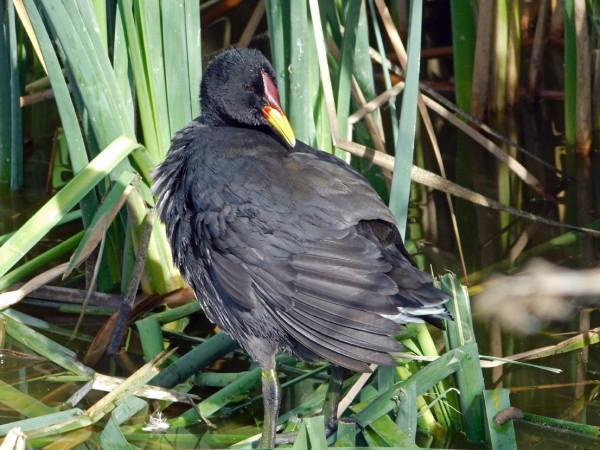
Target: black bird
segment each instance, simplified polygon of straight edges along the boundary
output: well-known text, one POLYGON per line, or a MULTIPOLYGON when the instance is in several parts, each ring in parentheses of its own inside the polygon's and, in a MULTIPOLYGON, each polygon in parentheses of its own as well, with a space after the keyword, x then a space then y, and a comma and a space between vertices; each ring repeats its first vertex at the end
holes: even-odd
MULTIPOLYGON (((281 395, 274 359, 278 352, 286 352, 306 361, 328 360, 335 366, 368 373, 370 364, 396 365, 392 354, 402 349, 394 337, 405 323, 428 321, 438 325, 449 316, 445 307, 446 295, 430 285, 431 277, 417 269, 404 248, 394 217, 366 180, 349 165, 335 157, 295 140, 294 134, 280 104, 274 70, 266 58, 257 50, 232 49, 220 53, 207 68, 201 84, 202 115, 177 133, 165 161, 155 169, 153 190, 157 197, 156 209, 166 229, 175 263, 194 290, 209 319, 235 338, 262 368, 265 417, 261 446, 273 448, 281 395)), ((327 422, 330 426, 338 406, 333 407, 327 422)))

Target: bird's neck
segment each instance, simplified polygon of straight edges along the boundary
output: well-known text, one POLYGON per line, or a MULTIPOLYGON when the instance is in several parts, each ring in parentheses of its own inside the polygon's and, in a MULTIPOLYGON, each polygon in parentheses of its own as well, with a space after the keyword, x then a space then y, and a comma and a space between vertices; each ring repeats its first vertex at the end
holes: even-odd
POLYGON ((227 122, 217 115, 210 113, 212 114, 202 114, 199 119, 200 123, 201 123, 206 126, 214 127, 225 126, 232 126, 232 124, 227 122))

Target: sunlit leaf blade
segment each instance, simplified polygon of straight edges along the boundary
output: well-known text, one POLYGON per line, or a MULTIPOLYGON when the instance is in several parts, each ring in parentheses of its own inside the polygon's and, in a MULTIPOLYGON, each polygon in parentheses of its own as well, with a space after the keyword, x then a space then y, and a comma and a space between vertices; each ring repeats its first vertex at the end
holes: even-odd
POLYGON ((336 97, 337 113, 340 137, 347 138, 348 131, 347 118, 350 114, 351 101, 352 97, 351 89, 354 66, 354 57, 357 38, 357 26, 361 15, 360 11, 365 2, 358 0, 352 0, 346 3, 345 14, 345 31, 340 49, 341 53, 337 83, 337 93, 336 97))
POLYGON ((92 376, 93 370, 85 366, 78 361, 77 356, 73 351, 57 343, 38 332, 20 322, 18 317, 11 313, 10 308, 0 313, 3 319, 6 323, 6 332, 13 338, 33 351, 53 362, 59 366, 78 375, 92 376))
POLYGON ((508 420, 502 424, 496 423, 495 418, 500 412, 510 407, 509 391, 505 389, 496 389, 494 390, 485 390, 483 396, 485 404, 487 432, 490 440, 490 444, 496 449, 508 449, 513 447, 516 440, 515 431, 512 420, 508 420))
POLYGON ((302 421, 302 422, 298 431, 297 437, 292 448, 294 450, 301 450, 309 448, 309 440, 307 430, 307 425, 306 421, 302 421))
MULTIPOLYGON (((0 291, 4 290, 15 283, 24 279, 36 271, 44 267, 48 264, 73 251, 83 237, 84 232, 82 231, 65 240, 48 250, 20 265, 16 268, 8 272, 0 278, 0 291)), ((3 247, 0 247, 1 254, 3 247)))
MULTIPOLYGON (((197 103, 198 99, 191 99, 190 95, 191 89, 190 84, 197 78, 182 77, 180 73, 185 73, 189 66, 187 58, 188 54, 186 43, 187 24, 186 19, 186 8, 189 2, 172 3, 163 1, 161 8, 162 29, 169 31, 161 33, 162 41, 162 51, 164 55, 164 75, 166 87, 165 96, 167 103, 167 118, 170 132, 169 141, 176 131, 184 127, 192 119, 191 102, 197 103), (181 24, 186 25, 183 29, 181 24)), ((201 72, 201 66, 196 66, 196 72, 201 72)), ((198 62, 199 58, 194 60, 198 62)))
POLYGON ((0 293, 0 310, 8 307, 20 301, 32 292, 50 282, 64 273, 66 269, 66 265, 62 264, 46 271, 38 275, 26 283, 18 289, 8 292, 0 293))
POLYGON ((153 119, 153 123, 157 137, 156 159, 160 161, 164 159, 170 140, 170 132, 166 94, 166 80, 164 74, 165 67, 162 55, 161 8, 159 2, 150 2, 134 0, 133 8, 137 31, 139 35, 144 66, 144 73, 148 84, 150 105, 153 119))
POLYGON ((29 440, 28 444, 35 448, 38 447, 43 448, 46 450, 60 450, 70 446, 71 448, 84 443, 93 439, 93 433, 91 427, 84 428, 79 428, 65 434, 57 438, 57 436, 53 436, 49 438, 41 438, 37 440, 29 440))
POLYGON ((554 418, 530 413, 523 413, 523 420, 531 423, 549 427, 551 430, 553 427, 555 431, 559 431, 564 434, 573 436, 581 435, 592 438, 597 440, 600 435, 600 427, 592 425, 554 418))
POLYGON ((83 416, 83 410, 76 408, 67 410, 14 422, 8 424, 0 425, 0 435, 5 435, 14 427, 19 427, 30 436, 35 433, 34 435, 45 434, 39 431, 51 429, 50 428, 54 427, 55 432, 62 432, 92 424, 88 417, 83 416))
POLYGON ((279 88, 278 89, 282 106, 287 111, 289 107, 289 83, 288 81, 289 73, 286 69, 288 62, 288 57, 287 55, 289 43, 285 28, 284 17, 288 17, 290 3, 284 0, 266 0, 266 13, 269 29, 271 36, 271 52, 272 62, 275 69, 279 88))
POLYGON ((408 58, 405 88, 403 94, 400 123, 395 155, 396 156, 390 198, 390 208, 396 217, 399 225, 400 234, 404 239, 408 214, 408 206, 410 195, 411 176, 416 128, 417 107, 419 92, 419 77, 421 42, 422 0, 414 0, 411 4, 409 36, 408 58))
POLYGON ((462 406, 461 410, 464 416, 465 426, 467 434, 472 440, 483 441, 485 437, 485 431, 483 426, 485 413, 483 409, 482 397, 484 388, 484 380, 479 361, 478 350, 472 320, 469 297, 466 288, 459 283, 456 275, 448 274, 440 278, 442 289, 451 295, 450 300, 447 304, 448 309, 454 320, 447 322, 448 349, 459 348, 466 352, 467 356, 461 360, 461 370, 456 373, 457 385, 460 392, 459 400, 462 406))
POLYGON ((311 448, 317 449, 320 448, 327 448, 326 439, 324 421, 323 416, 314 416, 303 420, 306 424, 306 430, 307 436, 310 442, 311 448))
POLYGON ((95 119, 91 122, 100 147, 105 147, 119 136, 124 135, 133 137, 133 125, 128 121, 127 110, 118 89, 116 79, 109 59, 102 46, 100 35, 90 8, 86 2, 77 3, 73 0, 66 0, 49 5, 41 3, 40 7, 45 17, 50 23, 52 33, 63 43, 62 49, 69 63, 68 67, 77 81, 76 86, 86 109, 90 112, 94 112, 95 119), (87 33, 79 33, 78 29, 86 29, 87 33))
POLYGON ((308 9, 306 1, 289 2, 290 14, 290 21, 288 25, 290 43, 287 68, 289 80, 285 83, 289 90, 287 114, 289 114, 294 133, 302 141, 310 143, 314 142, 314 124, 312 107, 314 90, 311 85, 310 72, 310 61, 312 52, 311 41, 308 36, 308 9))
POLYGON ((30 250, 33 245, 37 242, 66 214, 104 177, 131 152, 140 145, 127 138, 121 137, 112 142, 106 149, 78 174, 58 193, 32 216, 25 225, 20 228, 0 249, 0 276, 4 275, 8 270, 30 250))
POLYGON ((137 94, 137 101, 139 105, 139 112, 145 144, 155 159, 159 161, 159 140, 152 113, 150 88, 145 71, 142 44, 139 37, 133 13, 133 0, 124 0, 118 4, 120 24, 123 29, 123 34, 124 40, 121 44, 128 52, 137 94))
POLYGON ((117 180, 115 184, 106 196, 97 210, 88 227, 82 240, 70 260, 68 268, 65 273, 65 277, 69 275, 73 269, 83 262, 97 246, 105 234, 123 204, 124 204, 128 194, 126 192, 130 188, 129 184, 133 179, 133 174, 130 172, 124 172, 117 180))
MULTIPOLYGON (((371 429, 378 435, 381 440, 387 444, 386 446, 393 447, 408 447, 412 446, 414 442, 414 438, 412 438, 397 424, 387 415, 384 415, 370 424, 371 429)), ((412 405, 407 405, 408 409, 412 409, 416 410, 416 408, 411 408, 412 405)))
POLYGON ((123 434, 119 427, 112 418, 107 422, 99 436, 99 442, 102 448, 132 448, 127 439, 123 434))
POLYGON ((357 432, 356 428, 356 424, 340 421, 338 424, 337 435, 337 439, 333 447, 354 447, 356 444, 356 436, 357 432))
POLYGON ((159 372, 158 367, 161 364, 174 352, 172 351, 166 352, 166 351, 141 367, 135 372, 120 384, 117 388, 110 392, 100 400, 86 410, 86 415, 92 418, 93 421, 97 421, 115 408, 120 404, 124 403, 123 400, 132 396, 138 389, 152 378, 159 372))
POLYGON ((140 341, 141 339, 145 359, 148 360, 154 357, 163 350, 163 341, 162 332, 159 321, 153 316, 149 316, 149 317, 136 321, 136 326, 140 335, 140 341))

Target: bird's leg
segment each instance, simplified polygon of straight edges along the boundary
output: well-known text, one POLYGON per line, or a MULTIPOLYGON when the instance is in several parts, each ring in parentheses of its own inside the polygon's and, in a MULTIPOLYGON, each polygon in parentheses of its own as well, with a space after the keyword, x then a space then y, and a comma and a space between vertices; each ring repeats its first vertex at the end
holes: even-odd
POLYGON ((272 369, 267 370, 262 369, 262 384, 264 408, 264 415, 263 432, 260 444, 262 448, 274 448, 275 442, 276 428, 281 400, 282 393, 276 370, 272 369))
POLYGON ((325 429, 327 436, 334 432, 337 427, 337 412, 341 396, 345 372, 347 370, 342 367, 332 364, 331 367, 331 373, 328 390, 323 407, 323 412, 325 423, 325 429))

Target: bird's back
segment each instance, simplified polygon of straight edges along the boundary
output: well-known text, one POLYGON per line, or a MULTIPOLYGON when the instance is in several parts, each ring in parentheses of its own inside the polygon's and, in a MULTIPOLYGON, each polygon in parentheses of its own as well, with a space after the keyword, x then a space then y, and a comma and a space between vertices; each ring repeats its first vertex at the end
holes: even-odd
POLYGON ((166 160, 155 171, 154 189, 158 196, 157 209, 166 226, 175 262, 194 289, 210 318, 242 344, 259 363, 279 351, 291 352, 304 359, 326 359, 353 370, 366 371, 367 363, 394 364, 391 354, 401 348, 393 337, 400 329, 400 323, 446 318, 445 294, 430 286, 430 277, 414 267, 404 248, 391 213, 365 179, 348 165, 332 156, 311 148, 299 141, 293 149, 259 130, 235 127, 207 127, 194 121, 176 136, 166 160))

